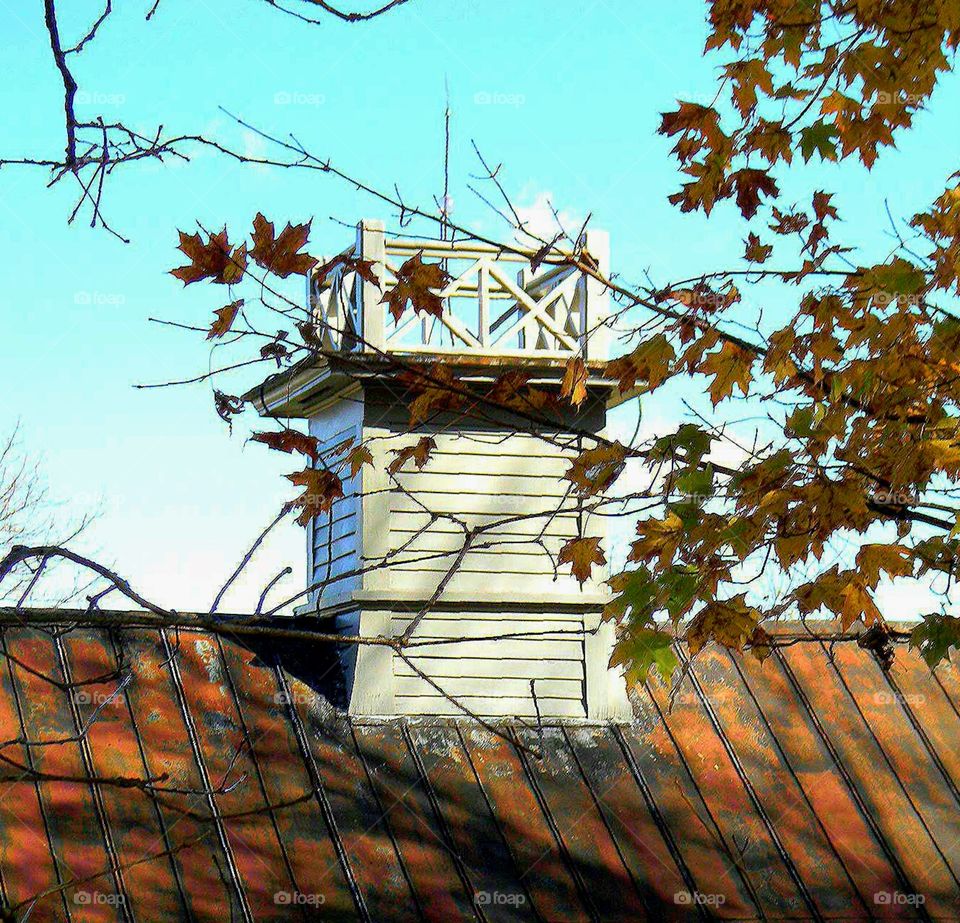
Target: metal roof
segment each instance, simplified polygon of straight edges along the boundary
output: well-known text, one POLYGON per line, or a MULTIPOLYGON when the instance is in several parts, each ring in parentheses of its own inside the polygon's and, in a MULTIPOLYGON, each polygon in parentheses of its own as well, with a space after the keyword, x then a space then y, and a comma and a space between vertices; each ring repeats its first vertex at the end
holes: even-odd
POLYGON ((886 675, 869 652, 851 644, 800 643, 779 649, 763 665, 714 650, 699 654, 672 700, 659 680, 638 691, 633 724, 503 725, 495 733, 473 720, 349 720, 294 674, 310 674, 207 632, 77 628, 57 638, 35 628, 7 628, 2 631, 0 678, 0 883, 4 900, 32 920, 430 920, 835 920, 960 918, 960 764, 957 669, 949 665, 932 672, 904 646, 886 675))

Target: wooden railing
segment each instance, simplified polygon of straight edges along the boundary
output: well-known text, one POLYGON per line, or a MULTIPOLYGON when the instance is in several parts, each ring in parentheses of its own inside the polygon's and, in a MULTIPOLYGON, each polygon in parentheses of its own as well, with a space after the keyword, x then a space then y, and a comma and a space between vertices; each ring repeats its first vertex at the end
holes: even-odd
MULTIPOLYGON (((589 359, 606 359, 608 352, 607 310, 608 296, 604 285, 580 272, 561 256, 548 257, 534 273, 530 267, 535 250, 512 252, 473 242, 386 238, 382 222, 366 220, 358 226, 357 241, 341 255, 372 261, 380 288, 341 264, 320 281, 314 272, 308 279, 308 296, 323 344, 331 350, 431 354, 474 354, 481 356, 565 358, 578 353, 589 359), (437 293, 444 303, 441 317, 416 313, 410 307, 396 323, 381 298, 394 285, 402 263, 419 253, 425 262, 441 262, 452 281, 437 293)), ((605 232, 588 231, 584 245, 605 277, 609 270, 609 244, 605 232)))

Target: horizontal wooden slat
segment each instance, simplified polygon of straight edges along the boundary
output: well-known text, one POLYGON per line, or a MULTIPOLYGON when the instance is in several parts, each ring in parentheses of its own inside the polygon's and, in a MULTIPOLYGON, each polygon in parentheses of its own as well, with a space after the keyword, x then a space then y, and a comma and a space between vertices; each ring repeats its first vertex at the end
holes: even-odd
MULTIPOLYGON (((377 583, 386 589, 432 594, 445 574, 442 570, 400 570, 392 568, 385 568, 376 573, 382 574, 377 583)), ((568 583, 573 578, 563 578, 555 582, 552 575, 527 574, 511 575, 517 578, 517 589, 528 596, 532 593, 554 592, 558 590, 578 590, 579 586, 576 582, 568 583)), ((447 585, 446 589, 481 594, 493 588, 504 589, 503 584, 497 585, 497 573, 485 572, 457 572, 447 585)))
MULTIPOLYGON (((532 698, 458 697, 457 701, 473 713, 483 717, 515 717, 536 718, 537 714, 532 698)), ((464 716, 465 712, 455 704, 439 695, 433 699, 421 696, 397 696, 395 700, 397 712, 401 714, 423 714, 427 712, 434 715, 453 716, 464 716), (424 703, 425 699, 430 702, 428 710, 424 703)), ((581 702, 563 699, 549 699, 549 709, 551 716, 584 718, 586 713, 581 702)))
POLYGON ((583 661, 583 646, 580 641, 519 639, 489 640, 469 640, 445 642, 415 647, 408 652, 408 656, 415 652, 417 656, 479 658, 507 658, 532 660, 551 659, 583 661))
MULTIPOLYGON (((469 573, 489 576, 511 574, 522 576, 548 577, 552 582, 556 572, 549 556, 544 552, 540 556, 501 554, 492 553, 481 559, 477 554, 467 554, 457 567, 454 579, 469 573)), ((454 552, 433 552, 421 551, 393 559, 389 563, 389 571, 409 572, 420 571, 443 575, 448 571, 454 562, 456 556, 454 552)), ((558 582, 567 583, 573 579, 560 568, 558 582)))
MULTIPOLYGON (((468 673, 472 676, 479 677, 487 676, 494 677, 526 679, 543 677, 547 672, 552 677, 560 679, 582 680, 584 676, 583 662, 574 661, 556 661, 548 666, 537 660, 526 660, 511 658, 501 658, 488 660, 478 659, 467 661, 460 659, 420 657, 410 657, 414 664, 427 675, 437 678, 454 676, 458 677, 468 673)), ((395 661, 394 672, 396 677, 417 675, 410 665, 398 657, 395 661)))
MULTIPOLYGON (((441 618, 427 617, 420 622, 413 636, 417 640, 432 638, 451 638, 455 639, 525 632, 544 632, 551 638, 555 632, 566 632, 565 637, 575 640, 579 637, 583 626, 581 614, 571 612, 568 617, 556 616, 541 618, 531 615, 508 618, 498 618, 495 613, 468 612, 457 618, 441 618)), ((392 629, 397 636, 403 632, 411 620, 408 616, 395 615, 391 620, 392 629)))
POLYGON ((395 514, 403 512, 422 513, 425 507, 430 512, 468 513, 483 514, 499 517, 509 514, 520 514, 537 517, 548 517, 559 512, 574 516, 578 511, 576 499, 572 497, 565 499, 562 503, 545 498, 531 498, 527 496, 501 495, 486 496, 473 494, 441 493, 422 491, 416 495, 416 499, 400 493, 391 494, 391 509, 395 514))
MULTIPOLYGON (((577 516, 568 512, 552 516, 544 515, 535 518, 512 520, 499 524, 504 517, 500 514, 472 515, 468 518, 471 526, 484 526, 493 523, 494 527, 478 536, 478 541, 489 541, 495 538, 537 538, 542 533, 546 536, 556 538, 569 538, 578 534, 579 525, 577 516)), ((395 536, 394 545, 401 544, 414 534, 456 534, 462 538, 463 530, 453 521, 440 519, 431 524, 429 514, 420 510, 413 512, 394 511, 391 523, 391 536, 395 536)), ((591 525, 593 517, 585 517, 584 532, 591 525)))
MULTIPOLYGON (((464 676, 456 677, 438 677, 435 681, 445 693, 455 696, 511 697, 522 698, 530 695, 530 680, 525 678, 481 677, 464 676)), ((535 685, 538 698, 580 700, 583 695, 583 682, 575 679, 553 679, 537 678, 535 685)), ((415 676, 395 676, 395 694, 403 696, 434 696, 438 693, 425 679, 415 676)))
MULTIPOLYGON (((432 471, 412 472, 397 478, 403 487, 415 496, 423 494, 444 493, 473 494, 483 496, 499 496, 562 497, 570 487, 570 481, 559 477, 536 475, 519 476, 512 474, 483 473, 465 470, 462 464, 460 469, 448 472, 432 471)), ((527 462, 538 465, 538 461, 527 462)))

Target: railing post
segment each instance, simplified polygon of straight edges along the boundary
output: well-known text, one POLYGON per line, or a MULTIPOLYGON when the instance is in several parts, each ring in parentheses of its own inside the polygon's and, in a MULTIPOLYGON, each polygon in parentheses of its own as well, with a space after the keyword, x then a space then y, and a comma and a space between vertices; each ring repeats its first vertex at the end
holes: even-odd
MULTIPOLYGON (((361 321, 360 331, 364 341, 361 347, 365 350, 384 350, 386 343, 385 306, 381 301, 383 292, 370 282, 357 280, 361 287, 360 310, 361 321)), ((386 258, 384 224, 377 220, 365 219, 359 223, 357 233, 357 257, 375 263, 374 272, 381 281, 381 286, 386 285, 386 258)))
MULTIPOLYGON (((597 360, 606 360, 609 356, 610 328, 604 323, 609 313, 609 292, 606 286, 591 277, 587 276, 584 280, 585 286, 584 324, 581 333, 584 357, 597 360)), ((610 256, 609 235, 606 231, 590 229, 585 232, 584 247, 597 263, 599 274, 604 278, 609 278, 610 266, 610 256)))

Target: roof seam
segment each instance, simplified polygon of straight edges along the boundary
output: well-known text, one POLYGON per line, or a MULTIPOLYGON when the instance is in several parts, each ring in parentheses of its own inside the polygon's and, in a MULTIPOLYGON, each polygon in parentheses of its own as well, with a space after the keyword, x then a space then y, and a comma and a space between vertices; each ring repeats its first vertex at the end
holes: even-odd
POLYGON ((177 702, 181 712, 202 785, 205 790, 205 797, 224 855, 230 876, 230 883, 237 897, 241 912, 248 923, 255 923, 251 913, 222 818, 211 788, 209 775, 197 734, 193 718, 188 709, 185 691, 176 658, 178 651, 171 647, 165 630, 161 629, 159 633, 164 647, 168 669, 172 678, 177 702))
MULTIPOLYGON (((104 847, 118 893, 123 897, 120 908, 123 917, 133 923, 135 922, 121 867, 120 857, 112 836, 102 792, 98 785, 91 783, 89 787, 103 838, 104 847)), ((88 739, 80 719, 79 708, 74 696, 68 691, 66 695, 68 706, 77 736, 82 761, 87 776, 92 779, 97 776, 88 739)), ((55 639, 55 648, 64 680, 68 690, 73 690, 73 681, 72 674, 61 636, 57 635, 55 639)))
MULTIPOLYGON (((622 754, 657 828, 677 866, 679 872, 691 894, 697 891, 697 884, 680 851, 672 832, 654 799, 642 771, 631 750, 621 727, 615 725, 612 729, 622 754)), ((710 919, 704 904, 697 903, 696 906, 703 920, 710 919)))
POLYGON ((782 746, 762 707, 739 664, 734 657, 729 657, 751 699, 754 703, 762 721, 781 758, 803 799, 821 830, 827 843, 845 874, 854 894, 858 897, 866 913, 872 917, 871 911, 865 897, 861 893, 848 868, 822 821, 810 800, 807 792, 782 746))
POLYGON ((340 864, 358 911, 364 921, 372 921, 369 912, 352 870, 339 830, 312 752, 310 748, 305 728, 297 712, 286 676, 281 668, 276 666, 274 672, 286 706, 285 710, 292 727, 314 790, 314 794, 331 837, 340 864))
MULTIPOLYGON (((162 837, 164 846, 184 912, 193 919, 179 865, 172 851, 174 847, 159 802, 154 798, 150 798, 162 837)), ((130 687, 123 690, 124 699, 146 778, 151 778, 151 771, 143 741, 130 698, 130 687)), ((123 651, 112 631, 109 635, 111 649, 119 667, 123 660, 123 651)))
POLYGON ((719 738, 747 795, 796 887, 816 920, 823 921, 823 917, 818 906, 811 896, 788 851, 783 844, 752 783, 716 712, 708 700, 694 671, 692 662, 687 658, 685 653, 680 651, 680 661, 688 666, 688 674, 711 724, 719 738))
MULTIPOLYGON (((798 699, 802 704, 849 791, 862 816, 870 828, 878 844, 907 893, 918 893, 917 889, 910 880, 891 848, 872 813, 868 808, 859 789, 842 760, 838 751, 824 729, 810 702, 782 653, 779 649, 774 648, 774 654, 781 666, 798 699)), ((931 917, 923 905, 918 905, 915 910, 922 919, 930 921, 931 917)))
POLYGON ((549 829, 554 838, 562 859, 573 881, 581 902, 593 921, 600 921, 599 912, 589 896, 588 890, 563 838, 556 821, 541 788, 529 766, 526 748, 520 745, 516 729, 510 728, 509 735, 513 746, 516 751, 532 792, 540 807, 549 829))
MULTIPOLYGON (((256 776, 258 786, 278 844, 283 863, 294 891, 299 893, 300 889, 290 861, 286 846, 280 832, 273 807, 265 785, 264 779, 244 715, 232 674, 223 649, 222 639, 217 636, 217 648, 227 681, 227 683, 237 716, 245 745, 256 776)), ((300 905, 300 914, 307 918, 307 905, 300 905)))
MULTIPOLYGON (((42 792, 41 784, 30 747, 23 747, 26 764, 34 774, 33 783, 49 851, 56 880, 60 890, 60 896, 67 923, 72 919, 69 902, 67 901, 65 883, 60 867, 62 860, 55 849, 47 811, 42 792)), ((23 718, 23 709, 18 682, 14 674, 11 659, 5 657, 22 737, 26 741, 30 739, 23 718)), ((3 654, 7 655, 7 629, 3 627, 0 631, 0 644, 3 654)))

